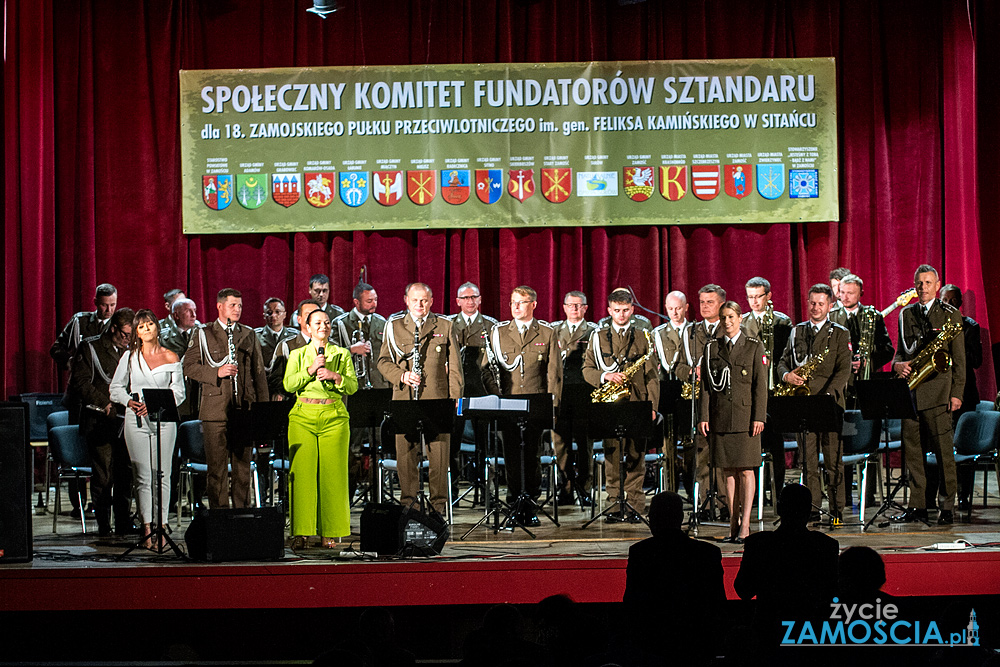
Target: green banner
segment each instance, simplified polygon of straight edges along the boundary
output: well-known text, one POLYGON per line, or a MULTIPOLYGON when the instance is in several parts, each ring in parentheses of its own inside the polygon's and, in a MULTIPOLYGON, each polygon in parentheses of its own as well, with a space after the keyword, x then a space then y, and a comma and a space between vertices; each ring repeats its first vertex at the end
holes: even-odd
POLYGON ((807 222, 839 220, 835 64, 833 59, 773 59, 769 60, 676 61, 247 69, 180 71, 183 206, 184 233, 229 233, 479 227, 807 222))

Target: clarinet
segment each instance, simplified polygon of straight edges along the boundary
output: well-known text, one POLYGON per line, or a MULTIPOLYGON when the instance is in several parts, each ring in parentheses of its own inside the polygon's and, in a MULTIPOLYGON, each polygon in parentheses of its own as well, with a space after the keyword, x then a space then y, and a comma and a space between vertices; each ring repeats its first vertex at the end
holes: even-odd
MULTIPOLYGON (((414 336, 413 361, 411 371, 419 376, 422 376, 422 366, 420 356, 420 330, 419 326, 415 326, 414 336)), ((419 400, 420 388, 419 384, 412 390, 413 400, 419 400)))
POLYGON ((232 376, 233 398, 235 403, 238 399, 238 369, 235 345, 234 344, 233 330, 234 330, 233 322, 227 318, 227 325, 226 329, 227 333, 228 350, 230 363, 237 365, 237 373, 232 376))

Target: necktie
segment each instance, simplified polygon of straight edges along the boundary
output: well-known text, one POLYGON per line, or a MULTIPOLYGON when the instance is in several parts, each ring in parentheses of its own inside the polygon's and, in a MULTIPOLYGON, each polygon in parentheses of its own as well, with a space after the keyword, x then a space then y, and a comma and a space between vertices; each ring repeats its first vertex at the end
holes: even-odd
POLYGON ((575 324, 571 324, 570 327, 570 334, 571 336, 575 334, 575 331, 577 327, 575 324))
POLYGON ((727 350, 731 352, 733 350, 734 346, 734 342, 731 338, 727 343, 727 350))

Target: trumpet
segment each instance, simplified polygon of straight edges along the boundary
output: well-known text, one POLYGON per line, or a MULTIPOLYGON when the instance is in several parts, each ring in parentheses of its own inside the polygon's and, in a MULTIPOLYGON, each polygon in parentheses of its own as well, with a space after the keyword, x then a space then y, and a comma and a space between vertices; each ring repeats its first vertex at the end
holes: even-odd
MULTIPOLYGON (((363 389, 372 389, 369 369, 370 365, 367 353, 353 355, 356 374, 359 380, 364 380, 364 384, 363 389)), ((359 321, 357 329, 352 332, 351 337, 351 346, 357 343, 366 343, 367 341, 364 334, 361 321, 359 321)))

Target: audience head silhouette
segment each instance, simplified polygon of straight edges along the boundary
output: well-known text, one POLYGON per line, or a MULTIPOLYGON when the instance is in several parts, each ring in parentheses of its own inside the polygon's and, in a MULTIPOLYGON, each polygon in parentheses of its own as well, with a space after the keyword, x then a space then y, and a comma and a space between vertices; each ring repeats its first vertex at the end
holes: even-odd
POLYGON ((847 600, 875 600, 886 581, 886 575, 885 566, 881 556, 872 548, 864 546, 857 546, 846 549, 840 556, 838 563, 838 577, 841 595, 847 600))
POLYGON ((650 502, 648 519, 651 532, 654 536, 661 535, 671 530, 679 530, 683 521, 683 500, 678 494, 668 491, 657 494, 650 502))
POLYGON ((808 488, 799 484, 791 484, 783 487, 779 496, 777 508, 777 513, 781 519, 782 525, 787 526, 800 526, 804 527, 807 523, 812 509, 812 495, 808 488))

